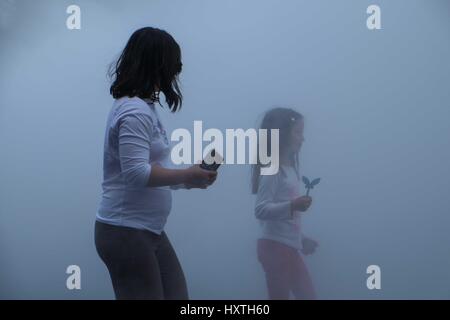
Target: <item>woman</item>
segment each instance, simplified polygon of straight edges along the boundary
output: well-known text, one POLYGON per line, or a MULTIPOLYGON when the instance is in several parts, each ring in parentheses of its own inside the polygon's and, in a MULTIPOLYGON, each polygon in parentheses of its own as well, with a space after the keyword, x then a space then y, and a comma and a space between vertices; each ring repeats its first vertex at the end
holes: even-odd
MULTIPOLYGON (((257 195, 255 210, 255 215, 260 221, 262 229, 262 234, 257 244, 257 250, 258 258, 265 272, 267 286, 270 299, 289 299, 291 293, 298 299, 315 299, 315 294, 312 282, 300 251, 306 254, 313 254, 318 243, 302 234, 300 226, 300 215, 308 209, 312 202, 312 197, 300 195, 300 182, 298 157, 303 141, 304 120, 302 115, 294 110, 286 108, 276 108, 266 112, 260 129, 279 129, 279 149, 280 169, 276 175, 261 175, 261 164, 253 166, 252 179, 252 192, 257 195)), ((269 153, 274 142, 269 140, 268 147, 269 153)))
POLYGON ((147 27, 136 31, 131 37, 117 62, 112 67, 111 74, 113 81, 110 91, 115 100, 108 117, 104 142, 103 193, 96 217, 95 232, 95 243, 98 254, 108 268, 115 294, 117 299, 189 299, 185 278, 175 252, 164 230, 167 218, 171 209, 171 187, 183 185, 189 188, 205 188, 212 184, 216 178, 216 172, 205 171, 197 165, 184 169, 169 169, 169 145, 167 135, 159 117, 155 102, 159 102, 159 91, 163 92, 169 109, 174 112, 181 108, 182 98, 177 78, 182 68, 180 47, 169 33, 159 29, 147 27))

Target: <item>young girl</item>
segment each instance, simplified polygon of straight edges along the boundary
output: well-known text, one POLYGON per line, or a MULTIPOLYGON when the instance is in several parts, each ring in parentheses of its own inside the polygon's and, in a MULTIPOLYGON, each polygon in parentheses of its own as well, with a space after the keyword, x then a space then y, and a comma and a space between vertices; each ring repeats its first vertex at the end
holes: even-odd
MULTIPOLYGON (((258 259, 265 272, 269 299, 289 299, 291 291, 296 299, 315 299, 316 297, 312 282, 300 251, 305 254, 312 254, 317 246, 317 242, 302 235, 300 224, 300 217, 310 206, 312 202, 312 197, 300 195, 300 176, 298 171, 299 163, 298 157, 303 141, 304 120, 301 114, 291 109, 283 108, 276 108, 268 111, 263 118, 261 129, 279 129, 279 151, 280 167, 278 173, 274 175, 261 175, 261 167, 259 163, 252 168, 252 192, 257 195, 255 210, 255 215, 260 221, 263 233, 257 243, 257 249, 258 259)), ((267 148, 269 152, 274 141, 269 140, 267 148)), ((268 131, 268 137, 272 136, 268 131)))

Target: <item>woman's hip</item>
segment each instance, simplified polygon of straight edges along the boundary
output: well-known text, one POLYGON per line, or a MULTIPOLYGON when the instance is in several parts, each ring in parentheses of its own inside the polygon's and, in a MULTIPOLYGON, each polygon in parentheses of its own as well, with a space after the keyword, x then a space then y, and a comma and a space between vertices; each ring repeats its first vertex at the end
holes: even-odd
POLYGON ((160 243, 164 233, 160 235, 150 231, 123 226, 118 226, 96 221, 95 226, 95 245, 98 253, 102 259, 106 258, 123 259, 133 259, 138 255, 140 256, 149 254, 155 251, 160 243))

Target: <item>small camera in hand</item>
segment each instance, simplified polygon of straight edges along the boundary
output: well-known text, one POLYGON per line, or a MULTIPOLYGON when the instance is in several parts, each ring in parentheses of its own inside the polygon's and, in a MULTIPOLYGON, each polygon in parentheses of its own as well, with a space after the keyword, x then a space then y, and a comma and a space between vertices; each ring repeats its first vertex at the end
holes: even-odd
POLYGON ((220 166, 223 162, 223 160, 222 156, 218 153, 216 153, 215 149, 212 149, 204 159, 203 160, 201 165, 200 163, 200 167, 203 169, 211 171, 217 171, 220 166))

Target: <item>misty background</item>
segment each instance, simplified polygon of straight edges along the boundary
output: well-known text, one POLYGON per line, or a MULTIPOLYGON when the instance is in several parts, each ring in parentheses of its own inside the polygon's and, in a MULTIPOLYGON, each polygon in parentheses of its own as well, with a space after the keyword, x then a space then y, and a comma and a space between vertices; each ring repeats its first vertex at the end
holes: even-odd
MULTIPOLYGON (((203 128, 249 128, 257 126, 264 112, 272 106, 293 107, 305 115, 305 140, 301 155, 301 174, 323 180, 312 192, 313 205, 303 219, 303 233, 319 241, 318 251, 306 260, 320 299, 450 299, 450 274, 450 122, 450 3, 445 0, 419 0, 263 1, 213 0, 103 1, 0 0, 0 299, 112 299, 114 295, 107 270, 95 252, 93 232, 95 215, 101 194, 103 143, 106 118, 113 101, 109 93, 108 66, 119 54, 132 32, 143 26, 153 26, 168 30, 181 46, 183 58, 182 87, 185 99, 181 113, 159 110, 169 132, 177 128, 193 129, 193 120, 203 120, 203 128), (81 266, 81 290, 66 289, 66 267, 72 264, 81 266), (381 30, 368 31, 366 9, 371 3, 381 6, 381 30), (66 8, 73 3, 81 7, 81 30, 68 30, 66 8), (381 290, 368 290, 366 268, 373 263, 381 268, 381 290)), ((249 187, 250 167, 245 165, 223 165, 214 186, 207 190, 175 191, 172 211, 166 229, 183 267, 192 299, 266 299, 265 275, 255 255, 259 227, 253 212, 254 200, 249 187)))

